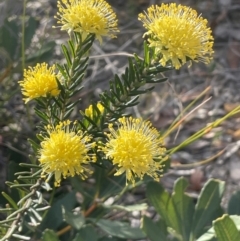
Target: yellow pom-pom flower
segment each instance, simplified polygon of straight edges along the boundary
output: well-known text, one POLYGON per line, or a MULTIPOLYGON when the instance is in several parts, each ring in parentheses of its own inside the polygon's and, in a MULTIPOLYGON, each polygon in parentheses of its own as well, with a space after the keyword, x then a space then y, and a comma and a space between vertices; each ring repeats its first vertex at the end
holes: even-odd
POLYGON ((142 119, 129 117, 131 118, 122 117, 118 121, 118 128, 116 131, 110 123, 109 127, 109 131, 111 132, 107 134, 108 140, 106 144, 99 147, 105 154, 108 159, 111 159, 113 164, 117 166, 117 171, 114 175, 120 175, 126 172, 126 181, 129 182, 134 183, 136 178, 142 179, 145 174, 150 176, 155 179, 158 179, 161 175, 163 163, 166 159, 164 156, 166 152, 166 148, 163 145, 163 141, 159 133, 152 125, 149 121, 143 121, 142 119))
POLYGON ((46 127, 48 134, 41 143, 41 147, 39 151, 39 160, 41 165, 43 169, 42 173, 50 175, 55 174, 55 185, 59 186, 61 179, 70 176, 80 175, 83 179, 87 177, 91 172, 89 164, 96 161, 96 155, 87 153, 95 146, 95 142, 91 142, 91 136, 87 135, 80 130, 76 134, 75 127, 70 128, 71 121, 65 121, 60 123, 55 127, 50 126, 46 127))
POLYGON ((66 30, 69 32, 73 31, 82 33, 83 39, 89 34, 95 34, 97 39, 101 42, 102 40, 102 36, 108 36, 112 38, 116 37, 114 33, 118 32, 116 15, 109 4, 104 0, 62 0, 57 2, 58 12, 55 17, 58 19, 58 23, 62 25, 61 30, 66 30))
POLYGON ((143 36, 148 36, 148 39, 150 46, 155 48, 155 52, 160 58, 160 62, 163 66, 170 65, 177 69, 178 69, 189 60, 198 61, 208 64, 212 58, 213 50, 213 40, 212 33, 209 27, 207 27, 207 20, 198 15, 196 11, 188 7, 172 3, 170 4, 161 4, 160 6, 154 5, 148 8, 146 14, 139 14, 139 20, 143 22, 143 26, 148 30, 143 36))
POLYGON ((28 67, 30 68, 24 70, 23 80, 19 81, 21 88, 22 93, 24 96, 23 100, 24 98, 25 103, 26 103, 31 100, 40 97, 46 97, 48 94, 52 96, 56 96, 59 95, 60 91, 58 88, 58 86, 55 73, 54 72, 55 68, 54 64, 53 66, 48 68, 48 64, 44 63, 40 64, 38 64, 34 67, 28 67))

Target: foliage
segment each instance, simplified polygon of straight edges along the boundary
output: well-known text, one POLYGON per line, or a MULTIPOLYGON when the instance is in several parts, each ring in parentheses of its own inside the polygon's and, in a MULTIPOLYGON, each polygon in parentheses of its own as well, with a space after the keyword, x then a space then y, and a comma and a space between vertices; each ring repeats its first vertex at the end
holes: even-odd
MULTIPOLYGON (((150 22, 143 15, 139 15, 147 29, 144 36, 149 37, 143 44, 143 57, 133 53, 128 60, 128 66, 122 74, 114 76, 110 82, 108 89, 99 95, 99 103, 91 102, 86 110, 78 110, 76 105, 80 102, 79 95, 83 89, 93 42, 97 39, 101 42, 103 36, 114 37, 118 31, 116 16, 110 5, 103 0, 93 0, 90 5, 84 0, 58 2, 59 11, 57 17, 62 30, 67 30, 70 39, 61 46, 65 63, 54 63, 58 71, 44 63, 51 55, 55 42, 48 42, 42 50, 26 56, 24 51, 29 48, 39 22, 31 17, 22 19, 23 29, 21 43, 21 51, 17 48, 19 39, 12 33, 19 33, 22 29, 17 20, 6 19, 0 30, 0 40, 5 58, 2 63, 1 80, 10 81, 13 73, 24 73, 19 82, 25 102, 35 101, 36 105, 34 111, 38 119, 37 126, 33 124, 28 137, 32 149, 30 157, 11 168, 12 176, 6 183, 10 190, 6 190, 1 194, 5 199, 6 207, 1 209, 5 219, 0 221, 1 241, 10 240, 74 240, 113 241, 142 239, 161 240, 199 241, 208 240, 239 240, 239 215, 239 205, 235 205, 239 199, 239 194, 235 194, 229 202, 229 214, 225 214, 220 205, 224 189, 224 182, 217 180, 209 180, 202 189, 195 205, 193 198, 186 193, 187 181, 183 178, 177 179, 171 196, 157 181, 170 168, 171 154, 201 137, 229 117, 239 112, 239 106, 225 116, 200 130, 178 145, 170 149, 165 148, 164 139, 182 123, 192 103, 183 111, 184 117, 179 116, 165 132, 156 130, 149 121, 134 117, 127 113, 128 108, 138 105, 139 97, 153 90, 156 84, 168 80, 163 76, 164 72, 179 68, 188 61, 197 61, 203 58, 208 49, 207 63, 212 57, 212 38, 210 29, 206 27, 206 20, 197 17, 196 13, 184 8, 171 5, 171 14, 175 24, 180 20, 187 29, 199 30, 193 41, 189 43, 192 50, 185 44, 177 49, 166 36, 162 39, 153 29, 158 28, 159 16, 153 12, 159 8, 150 8, 152 18, 150 22), (128 215, 135 211, 143 212, 149 205, 143 200, 136 204, 127 205, 125 199, 127 193, 131 193, 147 183, 146 196, 161 218, 156 223, 148 217, 143 217, 142 227, 131 227, 128 215), (191 14, 191 27, 188 22, 188 14, 191 14), (72 114, 77 108, 77 117, 72 114), (31 65, 27 70, 24 65, 31 65), (6 36, 12 40, 6 41, 6 36)), ((176 28, 166 25, 166 33, 176 28)), ((33 119, 29 111, 29 120, 33 119)), ((166 23, 169 16, 166 12, 166 23)), ((167 6, 161 4, 160 9, 167 6)))
POLYGON ((240 217, 236 215, 240 205, 237 198, 239 196, 239 192, 233 195, 229 202, 229 207, 235 208, 235 210, 228 210, 228 214, 224 214, 224 211, 221 206, 221 203, 224 190, 224 182, 217 180, 211 179, 207 181, 201 191, 197 200, 187 194, 186 191, 188 184, 186 179, 181 177, 175 183, 173 192, 171 196, 160 184, 153 182, 148 183, 147 188, 147 198, 154 207, 161 219, 154 223, 149 217, 143 217, 142 224, 142 228, 151 241, 158 241, 161 235, 162 240, 195 241, 214 241, 239 240, 240 228, 240 217))

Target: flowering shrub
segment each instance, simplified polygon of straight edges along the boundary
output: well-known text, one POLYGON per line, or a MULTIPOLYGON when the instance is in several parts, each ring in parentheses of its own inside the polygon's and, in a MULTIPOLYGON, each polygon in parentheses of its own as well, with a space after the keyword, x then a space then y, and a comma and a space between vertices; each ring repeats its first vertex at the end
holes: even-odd
POLYGON ((202 136, 230 116, 239 112, 239 108, 201 130, 177 146, 170 149, 166 148, 164 139, 182 123, 178 118, 166 132, 159 132, 150 121, 127 115, 126 108, 138 105, 139 96, 153 90, 154 84, 166 81, 162 73, 169 70, 181 68, 186 62, 199 61, 208 64, 213 56, 213 37, 206 21, 191 8, 174 4, 163 4, 149 7, 146 12, 139 14, 139 18, 146 30, 143 36, 147 39, 143 44, 144 56, 132 55, 124 72, 121 76, 116 75, 110 83, 108 90, 99 95, 99 102, 92 103, 73 120, 71 114, 78 102, 72 100, 83 88, 83 80, 88 66, 89 52, 96 38, 101 44, 103 37, 115 38, 118 31, 116 15, 110 5, 105 0, 59 0, 58 11, 55 17, 62 31, 68 31, 69 41, 61 47, 66 60, 65 64, 56 64, 49 68, 47 63, 40 63, 24 70, 23 79, 19 81, 25 104, 34 100, 36 104, 35 113, 41 120, 37 136, 39 142, 29 139, 35 154, 30 163, 20 163, 27 170, 16 173, 17 181, 8 183, 9 187, 18 189, 20 198, 18 202, 8 195, 3 193, 9 204, 7 208, 1 210, 7 213, 5 220, 0 221, 2 234, 1 241, 8 240, 69 240, 111 241, 136 239, 193 241, 214 240, 239 240, 239 233, 235 224, 240 219, 227 215, 215 221, 210 236, 205 234, 212 221, 223 214, 220 205, 224 185, 219 181, 211 180, 203 188, 195 206, 192 199, 184 193, 188 182, 182 178, 176 181, 173 194, 169 194, 157 183, 170 165, 171 154, 202 136), (147 182, 147 198, 162 218, 156 223, 147 217, 143 217, 142 228, 132 228, 127 222, 112 220, 111 214, 118 210, 130 211, 146 209, 147 204, 139 204, 131 206, 120 205, 119 201, 125 193, 147 182), (223 222, 234 230, 229 235, 228 230, 219 231, 223 222), (58 190, 66 186, 64 197, 58 196, 58 190))

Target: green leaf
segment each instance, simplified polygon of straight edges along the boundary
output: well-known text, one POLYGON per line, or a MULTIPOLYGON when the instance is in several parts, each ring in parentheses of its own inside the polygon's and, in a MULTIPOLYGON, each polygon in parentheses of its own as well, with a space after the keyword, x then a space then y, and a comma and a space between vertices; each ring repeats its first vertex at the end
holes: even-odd
POLYGON ((76 236, 73 240, 74 241, 98 241, 98 235, 95 230, 92 226, 88 225, 83 228, 81 228, 79 232, 78 232, 76 236))
POLYGON ((144 215, 142 222, 142 228, 143 230, 146 234, 148 239, 149 239, 152 241, 159 241, 159 237, 161 237, 161 241, 168 241, 167 236, 167 232, 166 225, 164 225, 164 223, 159 221, 155 223, 149 218, 145 216, 144 215))
POLYGON ((146 236, 142 231, 142 230, 138 228, 134 228, 130 227, 129 223, 125 223, 117 221, 108 220, 104 219, 99 219, 101 220, 97 220, 95 224, 105 232, 110 235, 114 237, 118 237, 124 239, 142 239, 146 237, 146 236))
POLYGON ((7 193, 3 192, 2 193, 3 197, 7 200, 12 207, 17 210, 18 208, 17 204, 7 193))
POLYGON ((52 230, 47 229, 43 232, 42 241, 59 241, 57 234, 52 230))
POLYGON ((147 185, 147 189, 146 193, 147 197, 150 202, 154 207, 157 212, 166 223, 166 224, 178 233, 180 234, 181 233, 181 229, 179 226, 178 219, 173 202, 169 193, 166 191, 164 189, 161 185, 155 182, 151 182, 147 185))
POLYGON ((226 214, 219 218, 213 222, 214 230, 215 230, 218 241, 239 241, 240 239, 240 234, 233 220, 226 214))
POLYGON ((231 197, 228 204, 228 214, 231 215, 240 215, 240 191, 238 191, 234 193, 231 197))
POLYGON ((38 22, 34 17, 30 16, 26 24, 25 25, 25 34, 24 38, 25 44, 25 49, 27 49, 31 43, 33 37, 36 31, 39 24, 39 20, 38 22))
POLYGON ((199 241, 217 241, 217 239, 215 237, 215 232, 213 227, 212 226, 209 230, 196 240, 199 241))
MULTIPOLYGON (((210 229, 199 238, 198 237, 197 241, 218 241, 215 237, 215 232, 213 227, 210 228, 210 229)), ((240 216, 235 215, 231 215, 230 218, 232 219, 236 226, 239 231, 240 229, 240 216)))
POLYGON ((76 194, 75 192, 71 192, 62 197, 58 197, 57 200, 52 206, 49 210, 46 216, 40 226, 40 229, 43 230, 46 228, 56 229, 61 225, 63 221, 62 206, 68 211, 72 210, 75 207, 76 203, 76 194))
POLYGON ((70 67, 72 65, 72 61, 70 53, 69 53, 67 48, 63 43, 62 45, 61 48, 62 46, 62 51, 64 55, 66 60, 67 60, 68 67, 70 67))
POLYGON ((175 211, 177 215, 178 225, 180 228, 181 233, 180 233, 183 238, 183 240, 189 240, 190 235, 191 231, 193 214, 194 214, 194 206, 192 198, 185 194, 185 190, 188 185, 188 183, 186 179, 182 177, 175 182, 174 191, 173 195, 172 196, 173 204, 175 208, 175 211))
POLYGON ((168 78, 164 78, 154 79, 148 79, 147 77, 146 82, 147 83, 160 83, 164 82, 168 80, 168 78))
POLYGON ((62 207, 63 216, 66 222, 76 229, 78 230, 82 228, 81 227, 85 224, 85 217, 80 214, 74 215, 76 214, 74 214, 70 211, 66 211, 64 207, 62 207))
POLYGON ((123 188, 125 188, 126 181, 126 177, 124 175, 116 176, 112 176, 114 175, 109 176, 108 173, 109 171, 103 168, 99 167, 95 167, 95 171, 94 176, 96 180, 96 186, 95 184, 96 192, 97 194, 98 192, 98 198, 106 198, 110 196, 114 195, 121 192, 123 188))
POLYGON ((240 231, 240 216, 236 215, 230 215, 230 217, 234 222, 238 230, 240 231))
POLYGON ((204 186, 202 189, 196 205, 195 207, 195 211, 193 219, 193 233, 195 238, 197 238, 205 232, 204 228, 212 222, 215 218, 220 216, 219 215, 220 205, 224 190, 224 182, 223 182, 219 180, 210 179, 204 186))
POLYGON ((11 60, 15 60, 14 59, 19 43, 18 44, 19 35, 19 28, 16 22, 15 21, 11 21, 5 20, 5 21, 1 28, 0 29, 0 46, 5 49, 7 53, 8 53, 11 60))
POLYGON ((129 106, 128 107, 132 105, 135 105, 136 101, 139 99, 139 95, 136 96, 132 98, 132 99, 125 103, 125 106, 129 106))
POLYGON ((35 53, 34 53, 29 56, 27 56, 26 60, 26 64, 30 65, 32 63, 38 62, 42 62, 46 61, 51 57, 53 52, 56 45, 55 41, 51 41, 43 44, 39 50, 35 51, 35 53))

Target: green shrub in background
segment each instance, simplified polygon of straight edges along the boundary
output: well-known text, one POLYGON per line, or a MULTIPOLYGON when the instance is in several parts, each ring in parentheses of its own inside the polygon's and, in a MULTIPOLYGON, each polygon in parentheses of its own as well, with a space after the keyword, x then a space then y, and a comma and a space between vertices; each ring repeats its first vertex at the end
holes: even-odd
POLYGON ((151 241, 163 240, 162 241, 172 240, 189 241, 231 241, 236 241, 240 239, 239 226, 240 219, 239 212, 239 192, 235 193, 230 199, 227 212, 226 215, 221 207, 221 202, 224 190, 224 182, 218 180, 210 179, 203 187, 195 205, 194 204, 195 200, 184 192, 188 185, 188 184, 185 178, 179 178, 175 183, 172 195, 169 194, 160 184, 151 182, 147 184, 147 198, 161 217, 158 222, 153 222, 149 217, 143 217, 142 228, 151 241), (174 239, 169 238, 170 233, 174 239))
MULTIPOLYGON (((26 65, 37 65, 35 63, 52 60, 54 48, 56 46, 55 42, 50 39, 41 42, 40 37, 45 34, 43 30, 39 35, 40 23, 40 17, 33 11, 26 9, 27 0, 21 1, 7 0, 0 3, 0 89, 1 96, 0 97, 0 143, 1 147, 0 152, 0 192, 4 191, 16 200, 20 198, 16 190, 10 190, 5 184, 5 180, 12 181, 16 178, 14 174, 24 169, 17 164, 28 161, 28 154, 31 153, 29 144, 27 138, 34 138, 36 131, 36 127, 35 123, 39 120, 32 114, 32 105, 24 107, 22 102, 22 98, 18 82, 26 65), (38 35, 37 40, 36 42, 36 35, 38 35)), ((0 195, 1 207, 5 206, 7 200, 0 195)), ((27 2, 31 4, 32 1, 27 2)))
MULTIPOLYGON (((72 121, 72 112, 79 101, 72 101, 82 90, 85 73, 88 67, 89 53, 95 38, 101 43, 104 36, 115 38, 118 31, 116 15, 109 4, 102 0, 63 0, 58 2, 57 22, 63 30, 69 33, 69 41, 61 47, 66 63, 51 65, 40 61, 32 67, 25 68, 22 78, 19 82, 25 103, 35 100, 36 104, 35 113, 41 120, 38 127, 37 140, 29 139, 34 152, 30 157, 30 162, 19 163, 23 170, 15 173, 17 180, 6 182, 8 186, 18 192, 18 201, 7 192, 2 193, 7 202, 6 208, 1 209, 6 218, 0 222, 2 235, 1 240, 38 240, 49 241, 59 240, 90 241, 131 240, 136 239, 193 241, 214 240, 238 240, 239 233, 238 229, 239 217, 231 215, 236 212, 232 209, 229 215, 225 214, 220 206, 224 185, 221 181, 210 180, 205 184, 195 206, 192 198, 185 193, 187 183, 184 178, 177 179, 172 196, 167 192, 157 182, 170 165, 170 157, 172 153, 198 139, 227 118, 239 112, 239 106, 227 115, 204 128, 172 149, 165 149, 164 139, 177 128, 184 118, 177 118, 165 132, 160 133, 149 121, 127 115, 125 109, 137 105, 139 96, 153 90, 154 84, 166 81, 162 74, 172 69, 178 69, 187 62, 198 61, 209 63, 212 58, 213 38, 205 20, 190 8, 174 4, 165 4, 150 7, 145 13, 139 14, 139 19, 146 29, 143 58, 135 54, 128 60, 128 66, 121 76, 115 75, 109 85, 109 89, 100 94, 98 103, 89 103, 87 110, 79 110, 79 116, 72 121), (147 197, 161 217, 157 222, 143 216, 142 228, 130 227, 128 220, 116 220, 111 216, 119 211, 129 212, 146 209, 148 204, 141 202, 135 205, 125 206, 123 195, 143 184, 147 184, 147 197)), ((235 204, 239 197, 237 193, 230 201, 235 204)), ((191 105, 184 110, 186 115, 191 105)))

